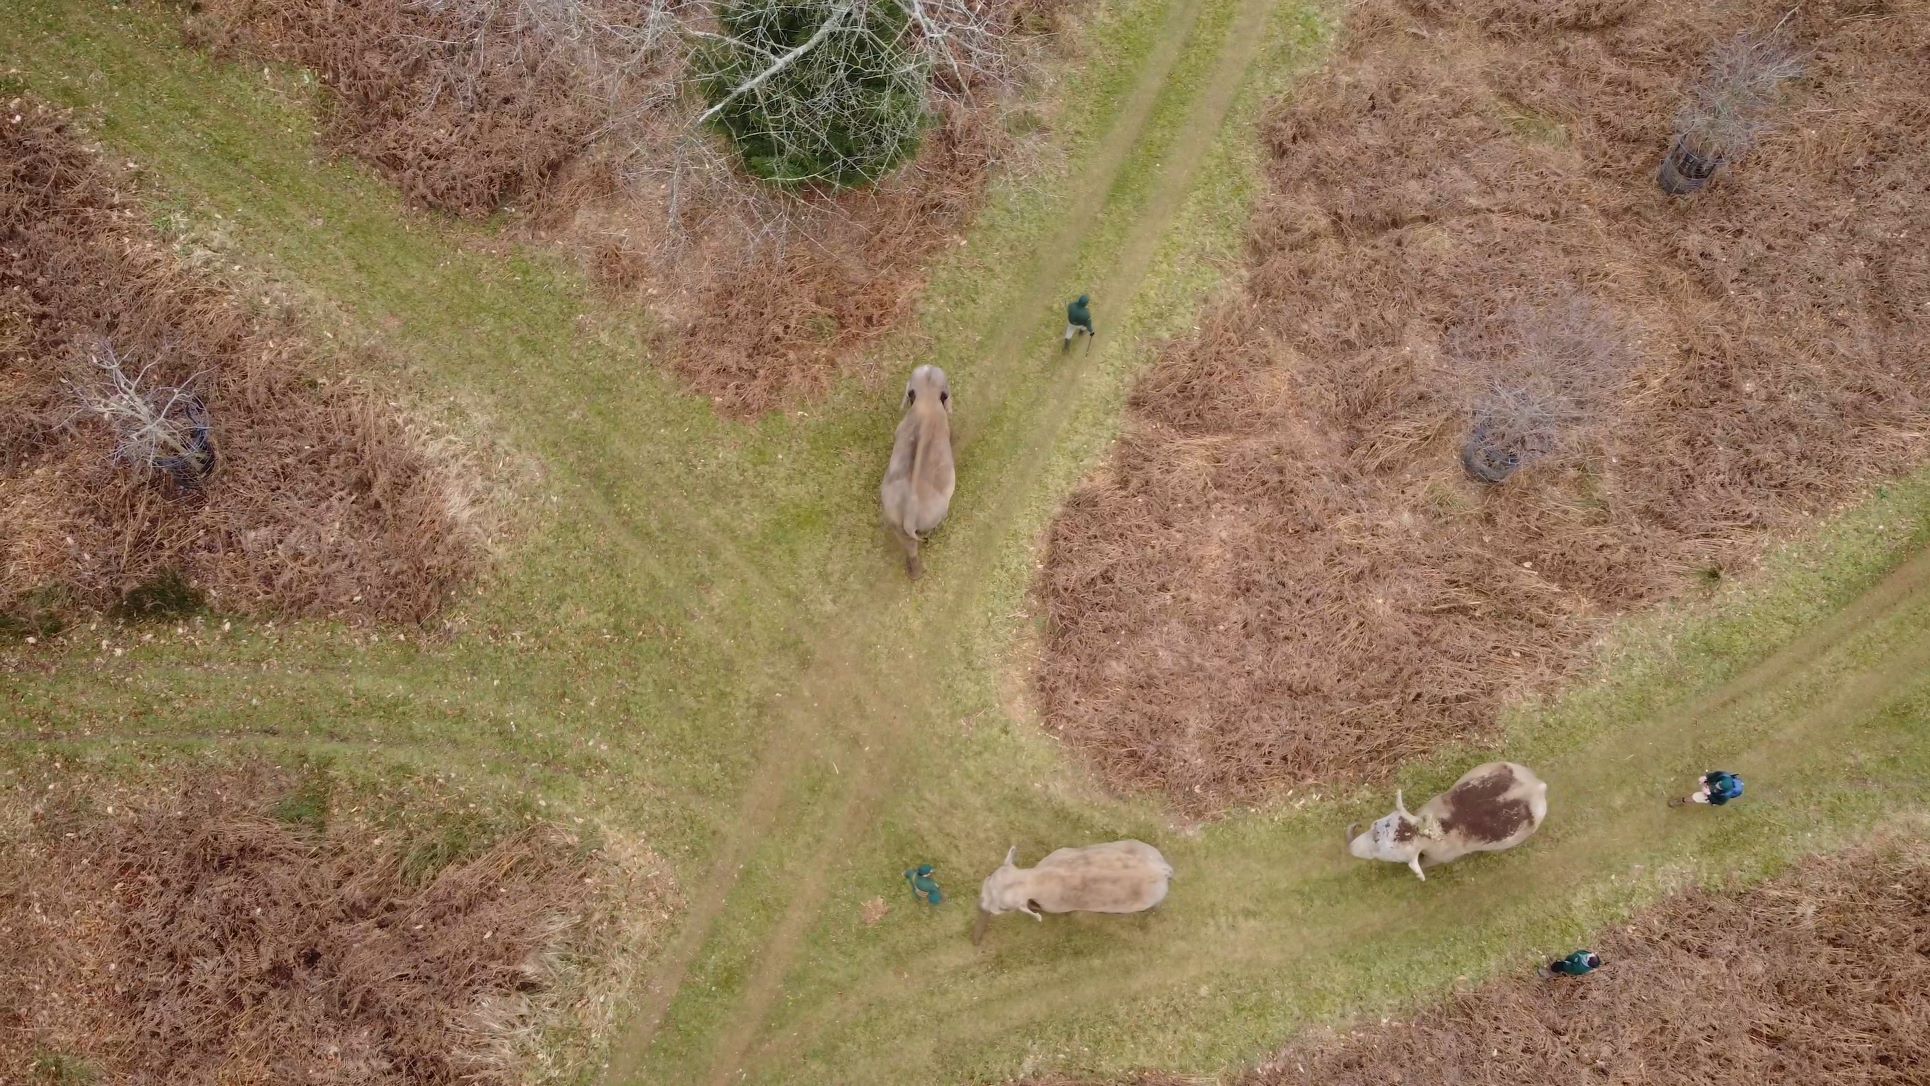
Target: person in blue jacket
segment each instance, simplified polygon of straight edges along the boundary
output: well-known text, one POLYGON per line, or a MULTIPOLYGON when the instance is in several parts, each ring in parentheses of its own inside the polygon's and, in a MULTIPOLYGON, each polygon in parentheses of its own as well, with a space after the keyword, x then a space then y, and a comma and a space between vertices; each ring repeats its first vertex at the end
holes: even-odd
POLYGON ((924 864, 905 872, 904 877, 911 885, 915 897, 934 906, 941 904, 943 900, 942 892, 934 877, 936 871, 932 865, 924 864))
POLYGON ((1742 796, 1744 791, 1744 782, 1740 776, 1726 771, 1712 771, 1700 777, 1698 791, 1671 801, 1671 806, 1679 806, 1685 803, 1695 803, 1718 807, 1742 796))

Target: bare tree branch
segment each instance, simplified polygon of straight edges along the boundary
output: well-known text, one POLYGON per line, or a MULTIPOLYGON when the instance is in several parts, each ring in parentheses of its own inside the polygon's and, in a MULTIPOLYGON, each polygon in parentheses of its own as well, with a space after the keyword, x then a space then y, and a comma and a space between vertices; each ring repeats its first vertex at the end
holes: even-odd
POLYGON ((697 118, 696 125, 702 125, 709 121, 741 94, 754 91, 776 75, 785 70, 831 35, 856 7, 855 2, 847 2, 832 9, 816 32, 806 41, 781 57, 769 67, 733 89, 697 118))
POLYGON ((184 486, 194 487, 213 470, 215 460, 209 417, 201 400, 185 387, 199 377, 198 373, 182 386, 142 387, 154 365, 152 361, 130 377, 112 343, 102 342, 90 355, 89 361, 104 374, 105 387, 86 387, 70 379, 67 383, 77 403, 76 414, 91 414, 104 420, 116 434, 115 460, 141 468, 160 471, 184 486))

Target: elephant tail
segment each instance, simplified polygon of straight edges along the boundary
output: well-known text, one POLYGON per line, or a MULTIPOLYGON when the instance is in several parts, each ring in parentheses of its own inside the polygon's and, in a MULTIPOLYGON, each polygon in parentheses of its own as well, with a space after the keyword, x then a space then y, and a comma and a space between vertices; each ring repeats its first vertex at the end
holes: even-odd
POLYGON ((923 538, 917 528, 916 507, 915 495, 908 493, 905 497, 901 509, 897 511, 897 515, 894 526, 905 538, 909 543, 918 544, 923 542, 923 538))

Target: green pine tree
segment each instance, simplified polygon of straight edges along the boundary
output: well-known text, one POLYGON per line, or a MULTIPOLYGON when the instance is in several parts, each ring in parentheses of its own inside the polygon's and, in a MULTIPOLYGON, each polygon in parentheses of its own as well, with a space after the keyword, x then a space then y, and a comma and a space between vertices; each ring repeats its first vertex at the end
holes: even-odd
POLYGON ((750 174, 782 184, 862 185, 879 179, 915 152, 927 122, 928 63, 910 42, 909 16, 895 0, 736 0, 720 11, 721 38, 706 38, 694 57, 700 90, 716 112, 710 121, 729 137, 750 174), (814 38, 817 43, 751 90, 738 89, 814 38))

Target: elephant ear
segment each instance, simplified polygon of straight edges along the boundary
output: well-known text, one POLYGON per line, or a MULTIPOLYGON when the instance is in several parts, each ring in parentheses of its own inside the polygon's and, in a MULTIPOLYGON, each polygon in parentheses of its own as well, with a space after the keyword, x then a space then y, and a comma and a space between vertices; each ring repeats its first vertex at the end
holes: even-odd
POLYGON ((1437 840, 1443 836, 1444 832, 1439 818, 1432 814, 1423 814, 1416 821, 1417 831, 1424 839, 1437 840))

